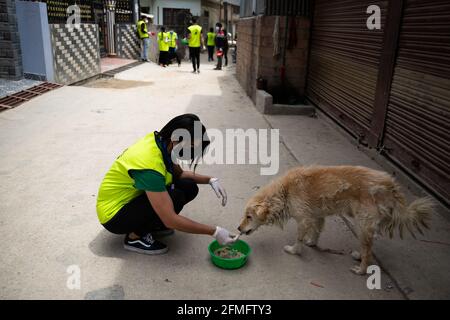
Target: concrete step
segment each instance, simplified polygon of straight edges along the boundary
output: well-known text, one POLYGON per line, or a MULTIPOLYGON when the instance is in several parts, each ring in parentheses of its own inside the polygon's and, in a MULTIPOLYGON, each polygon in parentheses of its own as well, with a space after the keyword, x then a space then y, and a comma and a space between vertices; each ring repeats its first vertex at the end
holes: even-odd
POLYGON ((295 115, 314 116, 316 112, 314 106, 306 104, 293 105, 277 104, 273 104, 273 99, 272 95, 267 92, 263 90, 257 90, 256 95, 256 101, 255 106, 262 114, 281 115, 295 115))

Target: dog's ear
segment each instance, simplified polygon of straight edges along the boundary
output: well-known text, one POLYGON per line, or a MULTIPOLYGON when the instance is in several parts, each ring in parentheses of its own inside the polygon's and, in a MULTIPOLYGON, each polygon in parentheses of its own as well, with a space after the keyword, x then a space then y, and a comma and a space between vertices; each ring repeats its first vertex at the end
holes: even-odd
POLYGON ((266 220, 268 213, 268 206, 266 202, 262 202, 256 206, 255 207, 255 212, 258 219, 264 222, 266 220))

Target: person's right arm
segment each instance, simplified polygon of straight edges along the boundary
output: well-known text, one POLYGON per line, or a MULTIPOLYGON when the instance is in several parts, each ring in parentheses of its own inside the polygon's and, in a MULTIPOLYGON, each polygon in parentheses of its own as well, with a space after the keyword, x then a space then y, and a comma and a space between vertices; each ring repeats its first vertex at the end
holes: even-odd
POLYGON ((216 229, 215 227, 214 227, 196 222, 190 219, 176 214, 173 207, 173 203, 168 192, 167 191, 161 192, 154 192, 146 191, 147 196, 153 208, 160 218, 164 225, 168 228, 190 233, 197 234, 213 235, 216 229))
POLYGON ((202 31, 201 34, 200 38, 202 47, 205 47, 205 43, 203 33, 202 31))

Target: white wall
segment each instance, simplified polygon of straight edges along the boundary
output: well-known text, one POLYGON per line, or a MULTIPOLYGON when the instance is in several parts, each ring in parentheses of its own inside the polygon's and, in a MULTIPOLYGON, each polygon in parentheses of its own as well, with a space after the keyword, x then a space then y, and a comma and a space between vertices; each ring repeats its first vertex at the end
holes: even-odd
MULTIPOLYGON (((190 9, 191 14, 195 16, 201 16, 201 0, 154 0, 152 7, 155 16, 154 23, 159 25, 164 24, 163 17, 163 8, 171 8, 186 9, 190 9), (159 7, 159 13, 156 12, 159 7)), ((142 1, 141 4, 142 6, 142 1)))

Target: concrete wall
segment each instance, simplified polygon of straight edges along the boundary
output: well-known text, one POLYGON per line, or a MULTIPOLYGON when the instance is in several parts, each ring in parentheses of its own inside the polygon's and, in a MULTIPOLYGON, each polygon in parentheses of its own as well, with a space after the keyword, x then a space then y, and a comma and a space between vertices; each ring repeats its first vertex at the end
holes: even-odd
POLYGON ((220 18, 221 11, 220 10, 219 3, 216 1, 214 1, 202 0, 202 15, 203 17, 205 11, 208 11, 209 15, 208 20, 208 24, 207 29, 210 30, 208 29, 212 27, 214 28, 216 23, 219 22, 220 18))
MULTIPOLYGON (((284 43, 285 25, 286 17, 280 17, 279 40, 281 49, 279 56, 274 56, 274 47, 273 34, 275 22, 275 16, 258 16, 254 17, 244 18, 239 20, 237 30, 237 56, 236 75, 238 80, 255 103, 256 93, 256 78, 261 77, 267 81, 268 88, 271 89, 281 85, 280 68, 282 65, 282 58, 284 43)), ((301 95, 305 93, 306 70, 308 58, 308 50, 310 19, 303 17, 295 17, 296 25, 297 43, 293 48, 286 51, 286 76, 287 82, 301 95)))
POLYGON ((46 4, 42 3, 21 1, 16 1, 16 5, 18 28, 20 35, 20 40, 22 51, 22 58, 24 77, 41 80, 54 81, 53 62, 49 28, 47 14, 46 4))
POLYGON ((0 3, 0 78, 5 78, 15 80, 21 79, 23 76, 20 41, 19 33, 17 29, 17 21, 15 4, 13 0, 1 0, 0 3))

